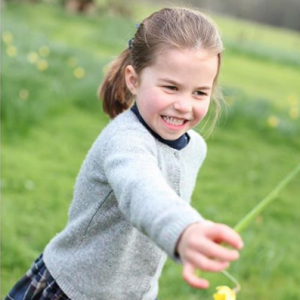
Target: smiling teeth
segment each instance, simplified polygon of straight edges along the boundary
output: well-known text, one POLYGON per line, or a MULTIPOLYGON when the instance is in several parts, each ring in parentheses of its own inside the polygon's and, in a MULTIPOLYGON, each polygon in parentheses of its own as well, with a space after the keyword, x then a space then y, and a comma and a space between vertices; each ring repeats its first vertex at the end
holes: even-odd
POLYGON ((173 118, 174 117, 163 116, 164 121, 165 121, 170 124, 173 125, 178 126, 183 125, 185 120, 181 119, 173 118))

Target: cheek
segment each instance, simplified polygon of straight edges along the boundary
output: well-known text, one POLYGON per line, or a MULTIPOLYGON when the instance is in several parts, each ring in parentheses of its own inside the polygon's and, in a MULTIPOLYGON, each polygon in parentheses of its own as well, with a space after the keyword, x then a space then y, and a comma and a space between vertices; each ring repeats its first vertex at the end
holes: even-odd
POLYGON ((148 124, 151 123, 154 118, 154 116, 158 113, 159 109, 157 106, 157 102, 156 99, 155 94, 151 93, 151 91, 145 89, 142 93, 139 94, 137 99, 136 99, 138 106, 140 112, 143 118, 148 124))
POLYGON ((196 115, 196 118, 200 121, 205 117, 208 111, 209 105, 202 105, 198 108, 197 109, 195 113, 196 115))
POLYGON ((165 101, 164 101, 162 96, 154 90, 152 89, 147 89, 149 90, 145 90, 142 96, 142 100, 144 103, 144 105, 147 109, 149 113, 156 113, 164 109, 165 105, 165 101))

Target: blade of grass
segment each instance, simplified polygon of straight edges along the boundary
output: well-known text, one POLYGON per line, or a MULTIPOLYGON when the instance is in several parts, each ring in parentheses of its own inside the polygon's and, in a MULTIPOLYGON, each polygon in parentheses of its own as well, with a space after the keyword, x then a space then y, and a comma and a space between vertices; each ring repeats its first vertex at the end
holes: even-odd
POLYGON ((275 200, 279 193, 296 175, 300 170, 300 164, 299 164, 281 181, 279 183, 269 194, 256 205, 249 213, 238 222, 234 228, 235 231, 240 232, 246 228, 251 222, 251 221, 261 213, 265 207, 275 200))

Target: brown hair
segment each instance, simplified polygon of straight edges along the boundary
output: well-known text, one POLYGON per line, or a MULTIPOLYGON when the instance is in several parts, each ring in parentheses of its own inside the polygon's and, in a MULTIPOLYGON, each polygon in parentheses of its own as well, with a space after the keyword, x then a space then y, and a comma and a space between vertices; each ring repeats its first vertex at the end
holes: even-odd
POLYGON ((125 69, 127 65, 132 65, 138 75, 145 68, 154 64, 158 52, 163 50, 172 48, 183 49, 206 49, 215 52, 218 57, 218 71, 213 85, 213 89, 215 96, 213 98, 216 105, 214 124, 219 116, 220 108, 220 100, 223 97, 218 96, 216 92, 217 83, 221 62, 221 54, 223 50, 223 45, 216 26, 209 18, 200 12, 185 8, 166 8, 154 13, 147 18, 140 24, 134 37, 131 41, 129 48, 122 52, 118 58, 113 62, 99 90, 99 95, 103 102, 103 110, 112 118, 130 107, 134 100, 133 96, 127 88, 125 81, 125 69))

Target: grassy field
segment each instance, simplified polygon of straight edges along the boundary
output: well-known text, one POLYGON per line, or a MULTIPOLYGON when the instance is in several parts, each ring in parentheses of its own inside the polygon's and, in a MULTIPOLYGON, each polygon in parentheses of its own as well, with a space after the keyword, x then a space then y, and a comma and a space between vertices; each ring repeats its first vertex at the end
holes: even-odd
MULTIPOLYGON (((2 35, 1 117, 2 121, 1 183, 2 193, 1 226, 1 299, 41 252, 52 236, 63 228, 67 220, 67 212, 72 196, 74 182, 81 164, 89 148, 109 119, 101 112, 101 107, 96 95, 106 64, 124 48, 134 32, 134 26, 154 8, 143 6, 136 8, 131 19, 111 14, 101 14, 93 16, 79 16, 67 14, 58 7, 49 5, 18 5, 3 6, 2 35)), ((233 226, 291 170, 300 162, 300 92, 299 88, 300 54, 300 35, 296 33, 214 16, 225 41, 224 65, 221 81, 228 106, 212 136, 208 138, 208 157, 200 172, 192 204, 207 218, 233 226)), ((242 288, 239 299, 299 300, 300 263, 298 258, 300 239, 297 227, 300 215, 299 198, 300 190, 299 175, 280 195, 275 203, 266 210, 243 234, 245 245, 240 260, 232 265, 229 271, 240 281, 242 288)), ((159 298, 163 300, 180 299, 211 299, 216 285, 232 284, 220 274, 205 274, 211 281, 211 287, 206 292, 191 289, 181 278, 181 267, 168 260, 161 279, 159 298)))

